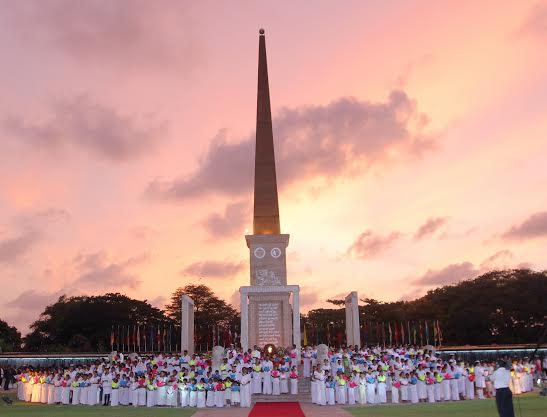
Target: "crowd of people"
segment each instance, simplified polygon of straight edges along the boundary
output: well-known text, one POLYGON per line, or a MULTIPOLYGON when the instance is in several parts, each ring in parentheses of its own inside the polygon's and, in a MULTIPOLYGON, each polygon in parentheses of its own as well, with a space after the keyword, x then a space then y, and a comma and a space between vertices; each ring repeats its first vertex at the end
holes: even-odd
MULTIPOLYGON (((406 403, 453 401, 480 399, 496 396, 492 376, 496 367, 496 361, 476 361, 472 363, 459 361, 453 356, 444 361, 432 350, 401 346, 389 348, 374 348, 329 350, 325 358, 320 358, 317 349, 309 347, 303 351, 303 376, 310 376, 312 383, 311 395, 313 403, 324 405, 406 403)), ((511 361, 511 379, 509 387, 514 394, 519 394, 532 391, 534 386, 534 377, 543 377, 542 363, 524 358, 511 361)))
MULTIPOLYGON (((328 348, 324 346, 318 348, 309 346, 299 351, 295 347, 266 352, 256 347, 245 352, 233 347, 211 353, 189 355, 186 351, 182 355, 162 353, 145 355, 120 353, 89 364, 37 369, 30 367, 18 369, 15 376, 18 398, 23 401, 38 403, 91 406, 180 407, 250 407, 253 395, 297 395, 299 391, 299 379, 309 379, 311 383, 311 402, 320 405, 337 405, 434 402, 482 399, 495 395, 492 380, 495 364, 489 361, 462 362, 453 357, 442 359, 435 351, 411 346, 348 348, 328 348)), ((535 377, 542 376, 546 364, 525 358, 512 360, 510 389, 515 395, 533 390, 535 377)))

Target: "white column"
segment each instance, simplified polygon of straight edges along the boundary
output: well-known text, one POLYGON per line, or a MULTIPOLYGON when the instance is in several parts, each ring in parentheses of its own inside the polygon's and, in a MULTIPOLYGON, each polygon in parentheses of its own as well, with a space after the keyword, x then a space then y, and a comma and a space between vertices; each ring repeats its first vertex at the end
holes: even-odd
POLYGON ((296 346, 298 354, 298 358, 300 361, 301 343, 300 323, 299 298, 299 286, 293 290, 293 342, 296 346))
POLYGON ((190 355, 194 353, 194 302, 191 298, 186 295, 182 295, 181 300, 181 353, 186 349, 190 355))
POLYGON ((346 296, 345 301, 346 325, 346 345, 351 346, 358 345, 360 348, 360 329, 359 318, 358 299, 358 295, 355 290, 346 296))
POLYGON ((248 305, 247 298, 248 298, 246 289, 240 288, 240 307, 241 327, 240 331, 241 335, 240 334, 241 348, 245 351, 249 348, 248 343, 248 305))

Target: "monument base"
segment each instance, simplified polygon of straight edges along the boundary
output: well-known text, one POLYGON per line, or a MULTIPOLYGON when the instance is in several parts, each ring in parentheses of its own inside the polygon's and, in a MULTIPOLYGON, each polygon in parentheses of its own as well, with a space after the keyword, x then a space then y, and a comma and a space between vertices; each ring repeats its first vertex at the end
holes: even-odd
POLYGON ((245 351, 255 345, 262 347, 270 342, 279 347, 291 347, 294 343, 299 351, 301 343, 300 324, 299 291, 299 285, 284 285, 282 286, 246 286, 240 287, 241 305, 241 346, 245 351), (292 293, 292 306, 288 303, 292 293))
POLYGON ((268 344, 272 344, 278 347, 286 347, 292 345, 292 335, 291 308, 289 302, 289 293, 269 293, 267 294, 249 294, 249 325, 248 329, 249 341, 249 346, 255 346, 263 347, 268 344))

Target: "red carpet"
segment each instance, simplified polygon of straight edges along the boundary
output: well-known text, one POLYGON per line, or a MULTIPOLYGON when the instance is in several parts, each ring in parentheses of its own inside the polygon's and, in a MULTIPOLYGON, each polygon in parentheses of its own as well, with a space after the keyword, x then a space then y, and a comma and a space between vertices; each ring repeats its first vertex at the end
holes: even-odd
POLYGON ((302 410, 298 402, 265 402, 263 403, 256 403, 250 412, 249 417, 306 417, 302 410))

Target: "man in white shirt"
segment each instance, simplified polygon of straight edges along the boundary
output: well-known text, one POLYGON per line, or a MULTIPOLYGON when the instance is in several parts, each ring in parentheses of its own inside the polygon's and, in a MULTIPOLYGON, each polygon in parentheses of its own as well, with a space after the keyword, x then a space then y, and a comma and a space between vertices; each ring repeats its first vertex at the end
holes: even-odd
POLYGON ((509 388, 509 385, 511 377, 511 373, 506 367, 506 361, 498 361, 498 367, 494 373, 490 377, 494 385, 494 389, 496 390, 496 404, 500 417, 515 417, 512 398, 512 393, 509 388))

